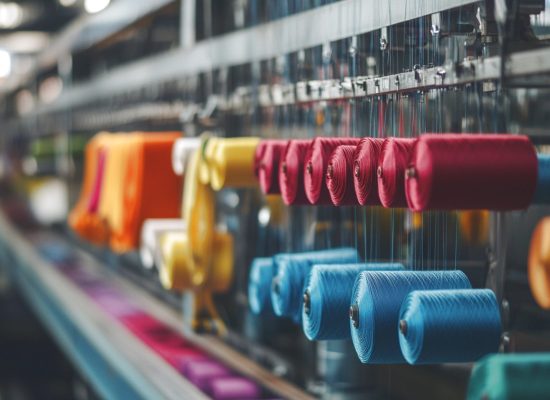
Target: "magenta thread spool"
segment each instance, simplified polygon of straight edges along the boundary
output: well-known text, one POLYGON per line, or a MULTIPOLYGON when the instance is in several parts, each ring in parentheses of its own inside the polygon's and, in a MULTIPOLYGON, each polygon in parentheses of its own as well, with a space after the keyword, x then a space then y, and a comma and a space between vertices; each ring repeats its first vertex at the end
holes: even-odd
POLYGON ((191 359, 184 363, 182 371, 185 377, 192 383, 201 390, 206 392, 209 387, 210 382, 214 379, 230 376, 231 374, 230 370, 223 365, 215 361, 207 360, 195 360, 191 359))

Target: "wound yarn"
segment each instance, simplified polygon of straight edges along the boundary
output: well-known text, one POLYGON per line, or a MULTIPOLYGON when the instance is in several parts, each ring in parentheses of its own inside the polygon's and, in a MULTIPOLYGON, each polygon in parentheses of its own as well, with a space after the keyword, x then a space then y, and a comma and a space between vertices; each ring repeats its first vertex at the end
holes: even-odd
POLYGON ((360 205, 381 205, 378 189, 378 183, 377 172, 383 144, 385 139, 379 138, 373 138, 367 137, 361 139, 356 148, 353 173, 354 177, 354 186, 357 199, 360 205))
POLYGON ((378 183, 378 190, 381 204, 385 207, 390 208, 403 207, 407 207, 407 201, 405 193, 405 174, 410 156, 416 139, 390 138, 385 140, 383 144, 377 171, 378 183))
POLYGON ((311 140, 290 140, 282 156, 279 168, 279 185, 283 201, 287 205, 304 205, 309 204, 305 193, 303 181, 304 165, 304 160, 308 149, 311 143, 311 140))
POLYGON ((352 180, 353 174, 353 163, 356 147, 353 145, 343 145, 337 147, 331 155, 327 169, 326 180, 326 184, 332 204, 336 206, 350 206, 359 205, 352 180))
POLYGON ((397 326, 399 318, 400 307, 404 299, 411 291, 418 290, 453 289, 471 289, 470 281, 462 271, 385 271, 381 272, 367 271, 360 273, 357 277, 352 291, 350 311, 350 328, 354 347, 361 362, 372 364, 381 364, 404 363, 405 361, 400 349, 397 326))
POLYGON ((298 323, 301 321, 304 286, 307 277, 313 265, 318 264, 330 264, 355 263, 359 261, 359 256, 357 250, 352 248, 335 248, 335 249, 289 254, 279 254, 274 257, 274 263, 275 273, 271 289, 271 298, 275 314, 279 316, 286 316, 291 318, 298 323))
POLYGON ((328 205, 332 204, 328 190, 325 183, 325 179, 330 157, 336 148, 342 145, 351 145, 356 146, 360 140, 359 138, 336 138, 318 137, 313 140, 310 146, 305 157, 304 176, 304 187, 307 198, 311 204, 318 205, 328 205))
POLYGON ((427 134, 421 136, 415 144, 407 171, 406 188, 408 207, 414 211, 460 209, 518 210, 527 208, 533 199, 537 183, 537 171, 538 165, 535 149, 527 136, 496 134, 427 134))
POLYGON ((404 270, 404 266, 399 263, 360 263, 354 264, 314 265, 308 277, 304 294, 304 303, 302 313, 302 322, 304 333, 309 340, 335 340, 348 339, 351 335, 349 327, 349 305, 354 283, 358 274, 363 271, 397 271, 404 270))
POLYGON ((248 298, 251 311, 257 315, 272 309, 270 292, 274 269, 273 257, 262 257, 253 259, 250 269, 248 288, 248 298))
POLYGON ((255 171, 259 181, 261 190, 265 194, 280 194, 280 189, 278 176, 279 170, 279 164, 288 143, 288 140, 263 140, 257 145, 255 156, 255 171))
POLYGON ((463 289, 461 290, 448 290, 414 291, 408 294, 401 307, 398 324, 400 345, 403 356, 409 364, 420 364, 470 362, 475 361, 485 355, 498 352, 501 334, 501 320, 498 302, 492 290, 486 289, 463 289))

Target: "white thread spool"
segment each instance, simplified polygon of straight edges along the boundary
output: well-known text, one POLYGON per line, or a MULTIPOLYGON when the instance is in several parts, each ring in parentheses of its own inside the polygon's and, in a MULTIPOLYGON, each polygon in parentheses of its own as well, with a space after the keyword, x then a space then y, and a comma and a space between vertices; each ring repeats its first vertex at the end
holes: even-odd
POLYGON ((143 266, 147 269, 152 269, 155 265, 157 261, 157 250, 158 238, 165 233, 175 231, 185 231, 185 224, 183 219, 147 219, 143 224, 141 232, 140 257, 143 266))
POLYGON ((194 151, 195 151, 200 147, 201 139, 193 137, 194 138, 181 138, 175 141, 172 148, 172 168, 176 175, 183 175, 187 166, 189 160, 194 151))

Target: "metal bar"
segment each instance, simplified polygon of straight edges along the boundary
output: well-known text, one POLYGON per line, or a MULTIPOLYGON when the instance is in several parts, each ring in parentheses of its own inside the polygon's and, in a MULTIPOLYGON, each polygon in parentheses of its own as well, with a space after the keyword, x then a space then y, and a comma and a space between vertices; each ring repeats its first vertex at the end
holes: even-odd
POLYGON ((180 47, 185 48, 185 49, 190 48, 194 45, 196 40, 195 33, 196 28, 195 24, 196 16, 196 0, 181 0, 180 30, 180 47))

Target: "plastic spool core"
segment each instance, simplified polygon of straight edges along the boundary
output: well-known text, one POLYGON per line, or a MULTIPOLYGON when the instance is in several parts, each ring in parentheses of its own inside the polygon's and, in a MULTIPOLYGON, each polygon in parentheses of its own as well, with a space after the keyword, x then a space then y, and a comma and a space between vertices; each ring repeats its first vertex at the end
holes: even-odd
POLYGON ((329 179, 332 179, 333 178, 334 170, 333 166, 331 165, 330 164, 327 168, 327 175, 329 179))
POLYGON ((399 325, 400 332, 405 336, 407 335, 408 327, 406 320, 400 320, 399 325))
POLYGON ((272 283, 273 289, 276 292, 274 293, 280 294, 281 289, 280 286, 280 280, 277 276, 276 278, 274 278, 272 283))
POLYGON ((416 169, 413 167, 409 167, 411 168, 407 168, 406 173, 405 175, 407 179, 415 178, 416 176, 416 169))
POLYGON ((353 324, 353 325, 357 330, 359 327, 359 308, 357 304, 355 304, 351 306, 349 311, 350 319, 352 320, 353 324))
POLYGON ((310 294, 308 290, 307 289, 304 293, 303 297, 304 311, 307 315, 309 315, 311 310, 311 301, 310 294))
POLYGON ((354 172, 354 176, 357 177, 359 177, 360 173, 360 167, 358 163, 359 162, 355 162, 354 172))
POLYGON ((380 179, 381 178, 383 173, 382 171, 382 167, 380 165, 377 169, 377 175, 380 179))

